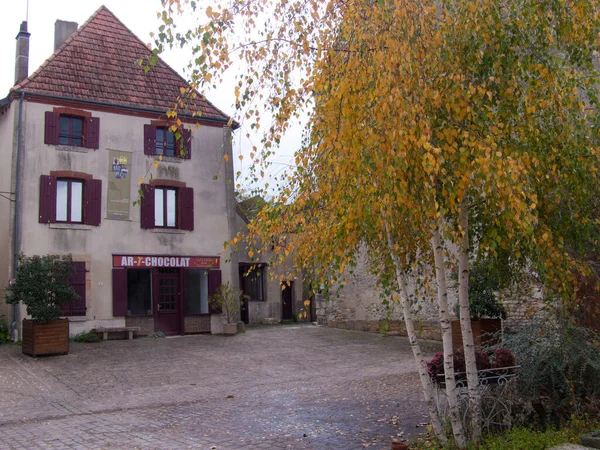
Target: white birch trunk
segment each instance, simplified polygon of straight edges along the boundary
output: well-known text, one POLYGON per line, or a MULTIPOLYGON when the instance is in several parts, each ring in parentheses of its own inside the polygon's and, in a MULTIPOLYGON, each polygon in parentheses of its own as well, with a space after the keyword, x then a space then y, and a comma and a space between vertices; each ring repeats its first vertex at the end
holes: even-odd
POLYGON ((470 432, 472 440, 478 441, 481 435, 482 427, 481 394, 479 389, 479 385, 476 362, 474 341, 470 317, 469 294, 469 246, 468 223, 468 207, 465 200, 460 204, 459 223, 462 234, 459 250, 459 270, 458 289, 460 316, 460 323, 465 359, 469 398, 469 408, 471 416, 470 432))
POLYGON ((388 247, 394 263, 397 282, 399 289, 399 294, 404 317, 405 324, 411 348, 418 367, 418 371, 429 412, 434 433, 437 438, 444 443, 447 440, 443 430, 442 423, 440 418, 433 385, 426 368, 426 363, 418 341, 416 333, 406 285, 406 280, 396 253, 393 238, 389 229, 387 231, 388 247))
POLYGON ((453 362, 453 350, 450 314, 448 309, 447 290, 444 255, 439 229, 440 228, 436 227, 432 230, 431 245, 433 250, 437 283, 438 308, 439 310, 442 335, 446 389, 448 401, 450 420, 456 445, 460 448, 466 447, 466 439, 459 411, 453 362))

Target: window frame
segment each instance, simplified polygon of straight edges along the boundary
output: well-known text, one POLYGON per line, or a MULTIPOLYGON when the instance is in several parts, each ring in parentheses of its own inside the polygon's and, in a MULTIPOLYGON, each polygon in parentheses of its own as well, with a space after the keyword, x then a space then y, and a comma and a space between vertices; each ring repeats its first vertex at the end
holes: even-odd
POLYGON ((249 263, 240 263, 239 268, 240 283, 243 295, 247 296, 249 302, 266 302, 265 276, 265 271, 266 265, 259 263, 255 264, 249 263), (255 284, 260 285, 260 289, 256 289, 256 291, 260 291, 260 298, 254 298, 253 293, 254 289, 251 287, 255 284), (251 290, 247 291, 246 289, 249 284, 251 290), (251 268, 252 270, 248 273, 251 268), (257 273, 257 275, 253 274, 257 273))
POLYGON ((144 124, 144 154, 150 156, 159 156, 184 160, 191 159, 191 129, 182 127, 179 129, 180 133, 180 138, 175 138, 175 133, 169 129, 175 124, 162 120, 154 120, 149 124, 144 124), (169 133, 173 136, 174 140, 173 155, 167 155, 166 152, 169 133), (162 140, 163 154, 157 152, 157 130, 164 132, 162 140), (182 146, 185 153, 184 155, 181 154, 182 146))
POLYGON ((175 187, 165 186, 155 186, 155 203, 154 201, 155 209, 154 228, 179 229, 179 206, 178 202, 179 196, 179 188, 175 187), (170 192, 175 192, 174 201, 175 214, 174 221, 174 225, 169 227, 168 222, 168 207, 169 201, 167 193, 170 192), (163 225, 157 225, 156 195, 158 191, 162 192, 163 201, 162 210, 163 214, 162 221, 163 225))
POLYGON ((85 139, 85 118, 81 116, 70 114, 59 114, 59 145, 65 145, 79 147, 84 147, 85 139), (64 136, 61 123, 63 119, 68 119, 69 123, 67 138, 68 142, 61 142, 64 136), (74 132, 73 122, 76 120, 81 122, 81 130, 78 136, 75 136, 75 130, 74 132), (73 143, 74 139, 80 139, 80 144, 73 143))
POLYGON ((55 217, 55 223, 74 224, 85 224, 85 199, 84 197, 85 181, 81 179, 57 177, 56 182, 56 201, 57 211, 55 217), (80 212, 81 220, 77 221, 72 220, 73 205, 72 202, 72 187, 73 183, 81 184, 81 197, 80 212), (58 186, 60 182, 67 183, 66 208, 66 212, 67 220, 58 220, 58 204, 59 200, 58 191, 58 186))

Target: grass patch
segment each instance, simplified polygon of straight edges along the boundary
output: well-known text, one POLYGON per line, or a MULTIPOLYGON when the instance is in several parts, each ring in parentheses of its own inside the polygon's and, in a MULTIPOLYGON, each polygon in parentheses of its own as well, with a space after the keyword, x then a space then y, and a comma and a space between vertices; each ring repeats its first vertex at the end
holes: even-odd
POLYGON ((101 341, 101 337, 97 334, 93 332, 83 332, 78 334, 71 339, 72 342, 85 343, 96 343, 100 341, 101 341))
MULTIPOLYGON (((516 427, 509 431, 502 433, 489 434, 484 436, 479 446, 471 445, 467 448, 470 450, 541 450, 567 443, 572 443, 579 444, 582 435, 597 429, 600 427, 600 419, 589 420, 573 419, 559 428, 549 428, 544 431, 537 430, 525 427, 516 427)), ((419 450, 430 450, 437 449, 450 450, 456 448, 449 444, 444 445, 433 439, 420 439, 410 446, 419 450)))

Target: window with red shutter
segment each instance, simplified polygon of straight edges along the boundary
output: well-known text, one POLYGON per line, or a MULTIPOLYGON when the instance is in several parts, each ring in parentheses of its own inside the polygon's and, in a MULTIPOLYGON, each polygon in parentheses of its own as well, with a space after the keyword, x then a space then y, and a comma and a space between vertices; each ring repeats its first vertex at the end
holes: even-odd
POLYGON ((73 263, 74 275, 69 279, 69 284, 75 291, 79 297, 79 298, 63 308, 63 316, 86 316, 86 275, 87 271, 85 262, 78 262, 74 261, 73 263))
POLYGON ((180 222, 180 229, 190 231, 194 231, 194 197, 193 188, 180 188, 181 205, 180 222))
POLYGON ((51 145, 67 145, 95 149, 99 149, 99 140, 100 122, 99 118, 88 116, 88 113, 74 109, 74 113, 65 114, 55 111, 47 111, 45 114, 45 120, 44 143, 51 145))
POLYGON ((141 220, 140 219, 141 228, 146 229, 155 228, 155 191, 153 186, 146 184, 142 184, 142 190, 143 194, 141 198, 140 206, 141 220))
POLYGON ((113 317, 123 317, 127 315, 127 301, 128 297, 127 280, 127 269, 121 268, 112 268, 112 281, 113 303, 113 317))
MULTIPOLYGON (((216 293, 217 290, 222 283, 221 278, 221 270, 209 270, 208 275, 208 293, 209 297, 216 293)), ((214 314, 220 314, 221 310, 213 305, 209 301, 209 313, 214 314)))
POLYGON ((54 176, 41 175, 40 180, 39 223, 71 223, 97 226, 101 225, 101 209, 102 183, 100 179, 78 178, 58 178, 54 176))
POLYGON ((181 136, 177 140, 175 132, 171 131, 170 126, 161 126, 146 124, 144 126, 144 154, 152 156, 162 156, 175 157, 185 159, 191 159, 191 129, 181 129, 181 136))

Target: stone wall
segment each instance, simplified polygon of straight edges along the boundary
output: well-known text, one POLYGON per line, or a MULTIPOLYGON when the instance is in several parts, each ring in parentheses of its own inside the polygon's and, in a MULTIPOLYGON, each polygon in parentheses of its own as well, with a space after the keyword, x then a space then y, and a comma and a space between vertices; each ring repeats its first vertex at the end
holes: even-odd
MULTIPOLYGON (((406 335, 401 306, 391 298, 385 298, 377 286, 376 278, 368 273, 368 266, 364 256, 358 260, 352 275, 348 276, 344 285, 336 292, 330 292, 328 296, 317 295, 315 299, 317 324, 338 328, 373 332, 382 331, 389 323, 389 331, 406 335), (388 305, 382 303, 387 299, 388 305)), ((536 318, 547 313, 541 288, 537 284, 513 289, 509 292, 505 293, 501 300, 507 311, 508 317, 503 323, 503 329, 510 332, 536 318)), ((411 298, 412 310, 419 336, 428 339, 442 339, 438 318, 437 302, 435 296, 435 286, 427 290, 415 274, 409 277, 409 292, 415 293, 411 298)), ((448 273, 448 296, 449 308, 452 318, 456 320, 456 307, 458 300, 456 277, 448 273)))

